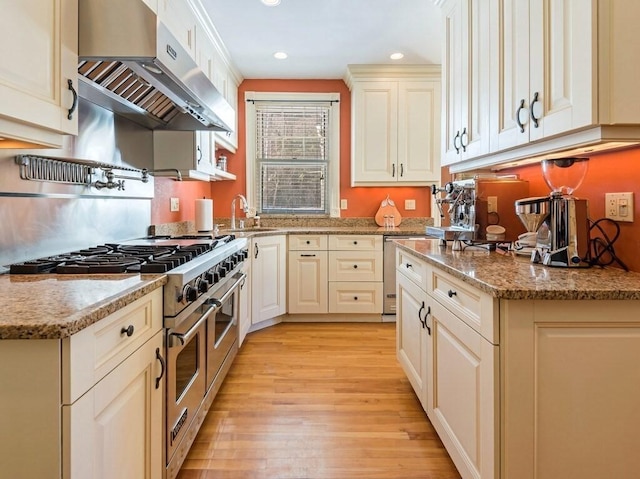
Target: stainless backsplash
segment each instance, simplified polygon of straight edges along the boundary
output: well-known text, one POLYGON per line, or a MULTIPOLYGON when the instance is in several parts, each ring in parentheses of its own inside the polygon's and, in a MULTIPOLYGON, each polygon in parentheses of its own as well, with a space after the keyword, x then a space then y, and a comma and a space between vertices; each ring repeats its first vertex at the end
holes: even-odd
POLYGON ((79 110, 79 136, 66 136, 64 148, 59 150, 0 150, 0 273, 4 265, 90 246, 145 236, 150 222, 154 183, 152 176, 147 183, 125 179, 125 190, 121 191, 82 186, 22 180, 19 166, 15 161, 16 155, 29 154, 59 158, 76 158, 141 169, 153 169, 153 132, 82 99, 79 110))

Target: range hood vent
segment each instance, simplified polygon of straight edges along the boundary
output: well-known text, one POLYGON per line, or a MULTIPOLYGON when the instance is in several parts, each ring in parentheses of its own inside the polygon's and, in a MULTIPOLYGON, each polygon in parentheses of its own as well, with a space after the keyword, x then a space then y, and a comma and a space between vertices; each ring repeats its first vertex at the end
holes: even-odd
POLYGON ((235 112, 205 74, 157 16, 142 0, 79 0, 79 92, 81 97, 150 129, 232 131, 235 124, 235 112))
MULTIPOLYGON (((125 65, 118 61, 83 61, 79 63, 78 72, 83 78, 102 88, 104 93, 111 92, 114 100, 118 101, 119 97, 123 102, 123 106, 127 109, 127 103, 145 111, 160 123, 168 123, 181 113, 175 104, 164 94, 141 78, 125 65)), ((126 109, 121 112, 127 114, 126 109)), ((90 87, 92 83, 87 83, 90 87)))

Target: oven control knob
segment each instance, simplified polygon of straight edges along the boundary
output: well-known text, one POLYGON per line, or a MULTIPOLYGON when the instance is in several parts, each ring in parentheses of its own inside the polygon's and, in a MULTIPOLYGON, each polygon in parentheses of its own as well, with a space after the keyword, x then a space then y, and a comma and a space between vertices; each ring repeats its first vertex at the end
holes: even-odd
POLYGON ((225 259, 224 266, 226 268, 227 272, 232 270, 234 267, 233 261, 231 258, 226 260, 225 259))
POLYGON ((200 278, 197 283, 197 287, 198 291, 202 293, 206 293, 209 289, 210 283, 205 279, 200 278))
POLYGON ((227 273, 227 269, 225 265, 221 264, 220 264, 217 271, 220 276, 220 278, 224 278, 225 277, 227 273))
POLYGON ((198 291, 190 285, 186 285, 183 291, 183 297, 186 298, 187 302, 192 302, 196 300, 198 295, 198 291))

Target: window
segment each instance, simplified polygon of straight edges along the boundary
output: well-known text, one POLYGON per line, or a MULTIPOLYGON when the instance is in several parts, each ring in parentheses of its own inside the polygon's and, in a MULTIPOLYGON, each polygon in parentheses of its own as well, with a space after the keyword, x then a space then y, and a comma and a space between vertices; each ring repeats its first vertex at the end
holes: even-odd
POLYGON ((339 105, 336 100, 337 94, 260 94, 247 92, 247 190, 249 202, 259 214, 314 214, 339 216, 338 202, 339 190, 339 105))

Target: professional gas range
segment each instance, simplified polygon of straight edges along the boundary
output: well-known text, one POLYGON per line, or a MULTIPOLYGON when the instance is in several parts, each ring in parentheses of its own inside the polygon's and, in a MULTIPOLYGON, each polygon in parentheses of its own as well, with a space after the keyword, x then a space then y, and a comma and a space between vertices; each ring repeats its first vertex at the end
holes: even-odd
POLYGON ((10 274, 57 274, 61 275, 164 274, 168 277, 163 296, 166 371, 165 390, 165 453, 166 479, 172 479, 176 477, 190 447, 238 350, 239 295, 246 279, 241 266, 248 255, 247 240, 233 235, 217 236, 197 236, 161 236, 142 238, 114 244, 106 244, 71 252, 10 265, 10 274))

